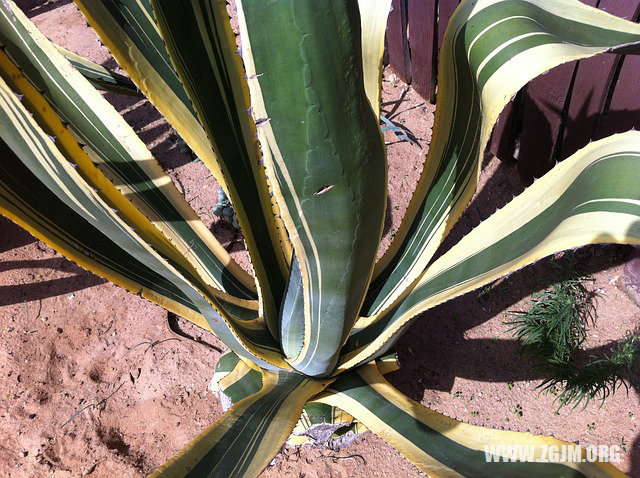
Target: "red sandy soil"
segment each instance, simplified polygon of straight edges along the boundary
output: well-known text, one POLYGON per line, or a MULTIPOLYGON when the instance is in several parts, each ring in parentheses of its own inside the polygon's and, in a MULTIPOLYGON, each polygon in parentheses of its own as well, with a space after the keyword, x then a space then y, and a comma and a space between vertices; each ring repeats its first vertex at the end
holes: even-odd
MULTIPOLYGON (((221 414, 219 400, 206 389, 216 362, 225 346, 213 336, 178 318, 169 319, 164 310, 77 267, 5 219, 0 219, 0 400, 0 476, 31 477, 56 476, 143 476, 164 462, 221 414), (174 333, 175 329, 196 339, 192 341, 174 333)), ((470 293, 427 312, 397 345, 401 369, 389 376, 394 385, 412 398, 440 412, 472 424, 550 435, 582 444, 620 445, 624 450, 619 468, 640 477, 639 409, 637 388, 617 393, 601 407, 593 402, 583 410, 557 409, 552 396, 539 394, 535 387, 541 382, 504 326, 507 311, 526 308, 529 295, 548 286, 552 274, 548 259, 474 293, 470 293)), ((217 186, 201 163, 178 151, 169 136, 170 128, 147 101, 106 95, 141 136, 184 193, 189 202, 232 254, 247 267, 241 237, 230 225, 211 216, 217 186)), ((390 73, 385 71, 383 113, 412 132, 420 146, 398 141, 388 132, 390 200, 383 249, 397 229, 417 180, 429 143, 434 109, 390 73)), ((309 447, 284 449, 262 476, 276 477, 425 476, 376 435, 365 433, 349 448, 338 451, 309 447)), ((583 248, 578 254, 580 267, 596 279, 591 287, 598 292, 596 326, 589 332, 589 348, 608 350, 610 344, 638 326, 640 310, 624 293, 620 278, 629 248, 621 246, 583 248)), ((118 67, 70 1, 23 0, 18 3, 51 40, 108 67, 118 67)), ((447 248, 526 187, 511 164, 487 158, 478 193, 443 248, 447 248)))

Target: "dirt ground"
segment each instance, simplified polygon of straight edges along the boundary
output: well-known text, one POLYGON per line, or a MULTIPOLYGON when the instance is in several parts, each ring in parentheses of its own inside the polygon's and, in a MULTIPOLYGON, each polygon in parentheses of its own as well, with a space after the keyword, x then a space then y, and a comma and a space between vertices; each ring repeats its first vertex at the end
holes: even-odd
MULTIPOLYGON (((0 466, 1 477, 143 476, 164 462, 222 413, 217 397, 206 390, 215 364, 225 346, 214 337, 179 318, 168 317, 166 311, 79 268, 7 220, 0 217, 0 466)), ((552 396, 539 394, 535 388, 544 377, 537 376, 504 326, 507 311, 525 308, 529 296, 549 284, 552 261, 544 260, 480 291, 466 295, 427 312, 397 345, 401 369, 389 376, 394 385, 409 396, 442 413, 473 424, 553 436, 582 444, 620 445, 623 451, 620 469, 640 478, 639 405, 638 387, 620 391, 601 407, 595 402, 583 409, 556 411, 552 396)), ((240 235, 228 224, 210 215, 218 187, 201 163, 176 148, 167 125, 148 101, 106 96, 141 136, 198 213, 239 262, 247 265, 240 235)), ((417 180, 429 143, 434 109, 387 70, 384 81, 383 114, 409 130, 418 145, 398 141, 392 132, 387 133, 389 160, 389 211, 383 249, 396 231, 417 180)), ((262 476, 274 477, 425 476, 376 435, 367 432, 349 448, 338 451, 309 447, 284 449, 262 476)), ((623 246, 598 246, 578 251, 580 269, 596 278, 591 287, 598 292, 596 325, 589 333, 589 350, 607 350, 628 331, 638 328, 640 308, 629 299, 622 284, 623 266, 631 248, 623 246)), ((51 40, 108 67, 118 67, 70 0, 24 0, 17 2, 51 40)), ((526 187, 512 164, 488 157, 477 195, 443 246, 443 251, 526 187)))

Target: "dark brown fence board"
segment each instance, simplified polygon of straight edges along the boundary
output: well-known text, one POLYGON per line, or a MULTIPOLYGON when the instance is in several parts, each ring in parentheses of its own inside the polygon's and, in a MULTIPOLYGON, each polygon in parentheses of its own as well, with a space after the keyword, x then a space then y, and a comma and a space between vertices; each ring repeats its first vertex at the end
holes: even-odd
POLYGON ((437 12, 435 0, 408 0, 408 19, 409 41, 411 56, 411 68, 412 84, 418 94, 432 103, 435 101, 436 79, 436 67, 437 53, 434 46, 437 12))
MULTIPOLYGON (((518 158, 518 170, 527 177, 540 177, 550 170, 555 164, 559 146, 566 116, 565 108, 568 104, 572 86, 572 80, 576 72, 577 62, 571 62, 557 67, 530 82, 525 89, 523 105, 523 125, 520 137, 520 154, 518 158)), ((596 6, 598 0, 580 0, 585 4, 596 6)))
POLYGON ((522 131, 520 137, 520 153, 518 159, 518 170, 527 177, 540 177, 552 168, 555 163, 554 152, 560 132, 564 107, 576 65, 575 61, 557 67, 530 82, 525 88, 523 100, 523 116, 522 131))
POLYGON ((440 51, 444 37, 445 31, 451 17, 460 3, 459 0, 439 0, 438 5, 438 20, 437 24, 438 32, 438 52, 440 51))
MULTIPOLYGON (((616 68, 622 56, 611 54, 603 54, 579 62, 566 119, 561 151, 559 159, 565 159, 589 143, 594 136, 599 119, 602 113, 616 68)), ((630 20, 635 20, 640 10, 640 2, 636 0, 601 0, 597 7, 614 15, 630 20)))
POLYGON ((598 8, 611 14, 629 20, 634 21, 637 19, 639 12, 639 4, 638 0, 599 0, 598 8))
POLYGON ((618 59, 617 55, 607 54, 583 60, 579 63, 571 99, 568 110, 563 137, 562 147, 559 159, 565 159, 587 144, 593 137, 597 123, 603 109, 618 59))
POLYGON ((392 0, 392 9, 388 17, 386 34, 387 42, 387 48, 389 56, 389 64, 403 81, 409 83, 411 79, 410 74, 407 28, 406 0, 392 0))
POLYGON ((609 108, 602 117, 596 134, 596 138, 602 138, 612 134, 624 132, 633 128, 640 129, 640 56, 634 55, 627 55, 624 59, 611 101, 609 108))

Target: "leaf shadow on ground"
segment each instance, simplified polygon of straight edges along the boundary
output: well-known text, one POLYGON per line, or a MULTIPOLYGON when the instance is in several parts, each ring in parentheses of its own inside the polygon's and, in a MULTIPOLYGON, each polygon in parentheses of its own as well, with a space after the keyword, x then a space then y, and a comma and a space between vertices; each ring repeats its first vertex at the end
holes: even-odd
MULTIPOLYGON (((70 293, 104 283, 107 281, 85 270, 60 255, 54 257, 30 260, 8 260, 0 261, 0 275, 14 269, 23 269, 27 270, 40 269, 52 269, 71 274, 70 276, 41 281, 37 279, 30 283, 6 285, 0 283, 0 306, 10 305, 39 300, 70 293)), ((0 215, 0 253, 9 253, 14 249, 29 245, 37 241, 31 234, 4 217, 0 215)), ((42 243, 38 243, 38 247, 42 247, 42 243)))

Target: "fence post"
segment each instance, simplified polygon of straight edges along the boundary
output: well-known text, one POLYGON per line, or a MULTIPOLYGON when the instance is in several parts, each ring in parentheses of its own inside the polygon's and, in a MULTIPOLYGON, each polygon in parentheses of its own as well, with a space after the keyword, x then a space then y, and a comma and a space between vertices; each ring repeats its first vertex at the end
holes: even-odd
POLYGON ((552 69, 544 75, 533 80, 525 87, 523 95, 523 121, 520 136, 520 150, 518 158, 518 169, 525 177, 532 178, 540 177, 550 170, 555 164, 555 153, 558 139, 560 136, 565 106, 575 72, 576 62, 564 64, 552 69))
POLYGON ((451 17, 458 6, 461 0, 438 0, 438 9, 437 13, 438 19, 438 37, 437 49, 439 54, 443 41, 445 32, 451 17))
POLYGON ((437 23, 436 0, 408 0, 408 23, 412 84, 417 93, 431 103, 435 102, 436 82, 437 54, 435 47, 437 23))
POLYGON ((387 49, 389 56, 389 64, 400 78, 407 83, 411 83, 410 63, 407 32, 407 9, 406 0, 392 0, 392 9, 389 14, 386 33, 387 43, 387 49))
MULTIPOLYGON (((555 164, 563 136, 563 130, 572 90, 577 72, 577 62, 571 62, 556 67, 545 74, 531 81, 525 88, 523 102, 523 123, 520 138, 520 153, 518 159, 518 169, 525 177, 532 178, 540 177, 550 170, 555 164)), ((597 6, 597 0, 582 0, 582 2, 593 7, 597 6)))
POLYGON ((489 147, 492 154, 503 161, 508 161, 514 159, 514 154, 516 134, 516 127, 515 123, 518 110, 519 101, 518 100, 520 93, 508 103, 499 116, 493 130, 489 147))
POLYGON ((624 59, 617 82, 614 86, 615 89, 608 109, 602 117, 596 134, 596 138, 602 138, 617 133, 624 132, 633 128, 640 129, 640 96, 638 93, 640 90, 640 56, 634 55, 627 55, 624 59))

